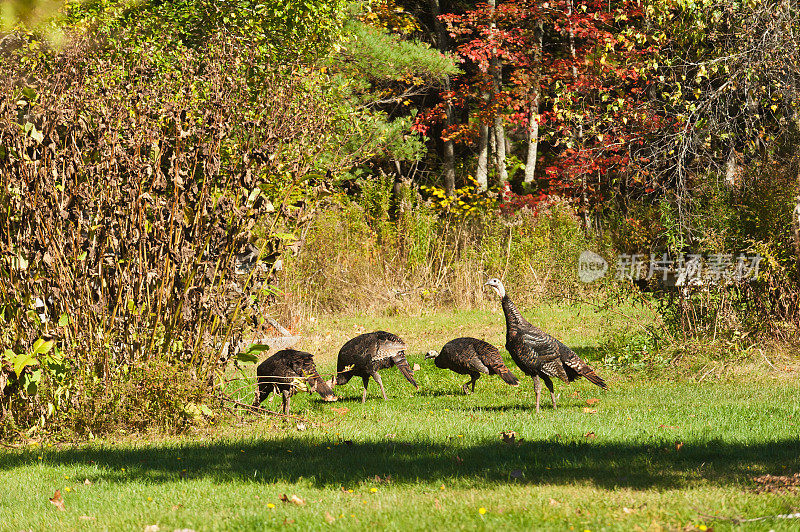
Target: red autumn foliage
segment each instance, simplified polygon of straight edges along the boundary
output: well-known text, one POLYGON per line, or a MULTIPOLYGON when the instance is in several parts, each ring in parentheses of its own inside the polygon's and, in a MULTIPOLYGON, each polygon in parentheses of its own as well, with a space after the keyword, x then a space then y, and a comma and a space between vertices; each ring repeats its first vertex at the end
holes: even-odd
MULTIPOLYGON (((591 0, 582 2, 529 0, 511 0, 498 4, 493 12, 485 3, 463 13, 448 13, 440 16, 457 45, 456 51, 466 73, 454 81, 450 92, 441 94, 442 104, 418 115, 415 129, 429 135, 434 124, 444 138, 470 145, 476 140, 478 122, 491 124, 498 112, 515 137, 526 139, 534 88, 531 83, 538 78, 540 98, 538 121, 540 129, 540 162, 536 173, 548 183, 542 193, 574 198, 587 197, 587 209, 606 198, 614 180, 622 176, 645 175, 646 160, 636 158, 649 134, 658 129, 676 126, 658 117, 646 99, 648 60, 655 51, 654 40, 645 33, 644 17, 640 3, 628 0, 608 1, 591 0), (469 113, 470 120, 445 128, 443 108, 447 103, 469 113), (491 90, 490 64, 496 57, 502 61, 503 85, 498 93, 491 90), (541 23, 542 39, 541 62, 535 63, 533 50, 539 46, 538 28, 541 23)), ((642 187, 653 188, 654 183, 642 183, 642 187)), ((536 203, 533 198, 522 203, 536 203)))

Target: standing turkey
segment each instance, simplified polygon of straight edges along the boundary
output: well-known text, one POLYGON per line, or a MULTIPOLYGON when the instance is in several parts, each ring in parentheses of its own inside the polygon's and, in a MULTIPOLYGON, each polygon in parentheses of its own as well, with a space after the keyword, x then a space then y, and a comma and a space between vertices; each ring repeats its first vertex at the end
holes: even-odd
POLYGON ((590 366, 568 347, 545 332, 526 321, 507 294, 500 279, 492 278, 485 284, 495 290, 500 297, 506 320, 506 347, 514 360, 522 370, 533 378, 536 397, 536 412, 540 410, 541 385, 539 380, 540 376, 550 392, 553 408, 556 409, 556 401, 551 377, 557 377, 568 383, 582 376, 603 389, 607 388, 606 383, 590 366))
POLYGON ((479 339, 467 337, 452 339, 445 344, 440 353, 429 351, 426 355, 425 359, 434 359, 435 366, 442 369, 448 369, 463 375, 470 375, 471 379, 462 386, 464 393, 469 395, 468 389, 471 385, 472 392, 474 392, 476 382, 482 374, 493 375, 499 375, 503 381, 512 386, 519 386, 519 381, 509 370, 505 365, 497 348, 491 344, 479 339))
POLYGON ((415 380, 413 371, 408 363, 404 352, 407 346, 401 338, 391 333, 383 331, 377 331, 369 333, 362 334, 346 342, 340 350, 338 355, 336 385, 346 384, 354 376, 362 377, 364 388, 362 399, 362 404, 366 399, 368 382, 371 376, 380 386, 384 401, 387 397, 378 371, 396 365, 400 371, 411 384, 419 388, 415 380))
POLYGON ((328 383, 320 377, 310 353, 291 349, 286 349, 280 351, 263 361, 257 368, 257 386, 253 406, 257 406, 273 392, 282 394, 283 404, 283 413, 288 414, 291 396, 301 387, 307 387, 309 393, 317 391, 325 402, 338 400, 328 383))

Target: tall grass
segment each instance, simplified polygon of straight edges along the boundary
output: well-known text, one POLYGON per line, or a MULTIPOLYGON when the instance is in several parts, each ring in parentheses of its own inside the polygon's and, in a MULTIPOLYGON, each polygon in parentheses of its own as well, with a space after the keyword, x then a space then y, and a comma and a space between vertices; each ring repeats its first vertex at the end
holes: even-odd
POLYGON ((309 228, 301 253, 287 261, 283 282, 296 308, 312 312, 417 312, 424 308, 477 308, 486 304, 484 284, 489 277, 502 277, 515 292, 515 298, 523 302, 535 299, 584 294, 595 289, 580 282, 577 275, 577 259, 582 250, 602 248, 602 242, 585 234, 573 209, 563 201, 553 201, 537 212, 525 210, 507 216, 488 210, 467 217, 439 212, 410 188, 395 202, 391 197, 391 182, 381 179, 363 183, 361 196, 336 196, 309 228))

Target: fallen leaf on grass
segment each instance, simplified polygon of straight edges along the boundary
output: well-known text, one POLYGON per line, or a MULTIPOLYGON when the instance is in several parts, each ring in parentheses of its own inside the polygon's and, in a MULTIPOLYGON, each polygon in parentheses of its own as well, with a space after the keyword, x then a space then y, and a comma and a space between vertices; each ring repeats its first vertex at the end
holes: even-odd
POLYGON ((463 464, 463 460, 460 456, 456 455, 454 459, 455 462, 460 465, 462 462, 463 464))
POLYGON ((597 398, 590 398, 585 402, 589 405, 593 405, 598 403, 601 401, 597 398))
POLYGON ((683 442, 675 442, 675 445, 676 451, 680 451, 684 445, 683 442))
POLYGON ((596 438, 596 436, 595 432, 592 431, 585 433, 584 437, 588 439, 592 439, 596 438))
POLYGON ((85 479, 84 481, 84 485, 89 486, 93 485, 92 484, 92 483, 89 479, 85 479))
POLYGON ((296 429, 299 431, 305 431, 306 429, 306 427, 304 423, 299 423, 296 425, 296 429))
POLYGON ((331 407, 330 410, 339 415, 343 415, 349 412, 349 408, 345 407, 331 407))
POLYGON ((589 413, 594 414, 598 412, 598 410, 594 408, 584 407, 582 409, 583 413, 589 413))
POLYGON ((549 498, 549 504, 553 506, 557 506, 561 503, 557 500, 553 498, 549 498))
POLYGON ((335 520, 336 519, 333 515, 328 512, 325 512, 325 520, 328 524, 332 524, 335 520))
POLYGON ((415 371, 420 371, 421 368, 419 364, 415 363, 412 368, 414 372, 415 371))
POLYGON ((59 511, 66 511, 64 500, 61 494, 60 490, 56 490, 53 497, 49 499, 51 503, 57 507, 59 511))
POLYGON ((96 517, 89 516, 85 515, 82 515, 78 518, 81 520, 96 520, 96 517))
POLYGON ((627 507, 623 507, 623 512, 627 514, 633 513, 636 510, 627 507))
POLYGON ((305 505, 306 501, 294 494, 289 498, 285 493, 279 497, 282 502, 287 503, 292 503, 301 506, 305 505))
POLYGON ((756 493, 782 493, 787 492, 791 493, 797 491, 800 486, 800 473, 796 473, 790 476, 786 476, 772 475, 768 474, 752 478, 759 486, 755 489, 756 493))

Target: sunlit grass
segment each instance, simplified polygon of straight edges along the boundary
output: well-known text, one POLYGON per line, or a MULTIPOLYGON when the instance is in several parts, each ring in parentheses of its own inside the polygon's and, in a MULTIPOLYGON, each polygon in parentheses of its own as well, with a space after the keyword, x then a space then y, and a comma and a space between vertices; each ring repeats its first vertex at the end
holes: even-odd
MULTIPOLYGON (((553 412, 547 401, 540 415, 532 411, 533 385, 505 356, 523 383, 512 389, 495 377, 479 379, 474 395, 466 396, 459 390, 466 377, 437 369, 422 354, 453 337, 470 333, 502 345, 502 314, 487 311, 407 318, 323 318, 299 346, 317 353, 321 372, 333 368, 336 348, 359 327, 369 330, 384 328, 402 334, 411 345, 409 360, 422 366, 416 375, 421 390, 415 390, 393 369, 383 373, 389 401, 382 401, 373 382, 367 404, 360 404, 360 382, 336 388, 339 403, 323 403, 318 397, 300 393, 292 402, 292 412, 306 419, 303 431, 297 422, 249 415, 179 437, 132 437, 74 446, 29 446, 2 454, 0 530, 141 530, 155 524, 162 530, 258 530, 289 527, 305 530, 451 530, 603 530, 732 528, 734 523, 705 517, 752 518, 800 512, 800 493, 755 493, 752 478, 763 473, 788 474, 800 471, 800 386, 787 376, 761 371, 739 381, 652 380, 598 368, 612 386, 606 393, 584 381, 567 386, 556 382, 560 408, 553 412), (60 489, 67 509, 63 513, 48 501, 60 489), (281 501, 284 494, 302 499, 303 505, 281 501), (516 432, 513 443, 504 443, 500 433, 516 432)), ((527 315, 541 314, 552 331, 590 355, 598 339, 581 332, 597 326, 588 315, 577 318, 571 311, 531 310, 527 315)), ((751 530, 796 530, 798 521, 772 518, 740 525, 751 530)))

